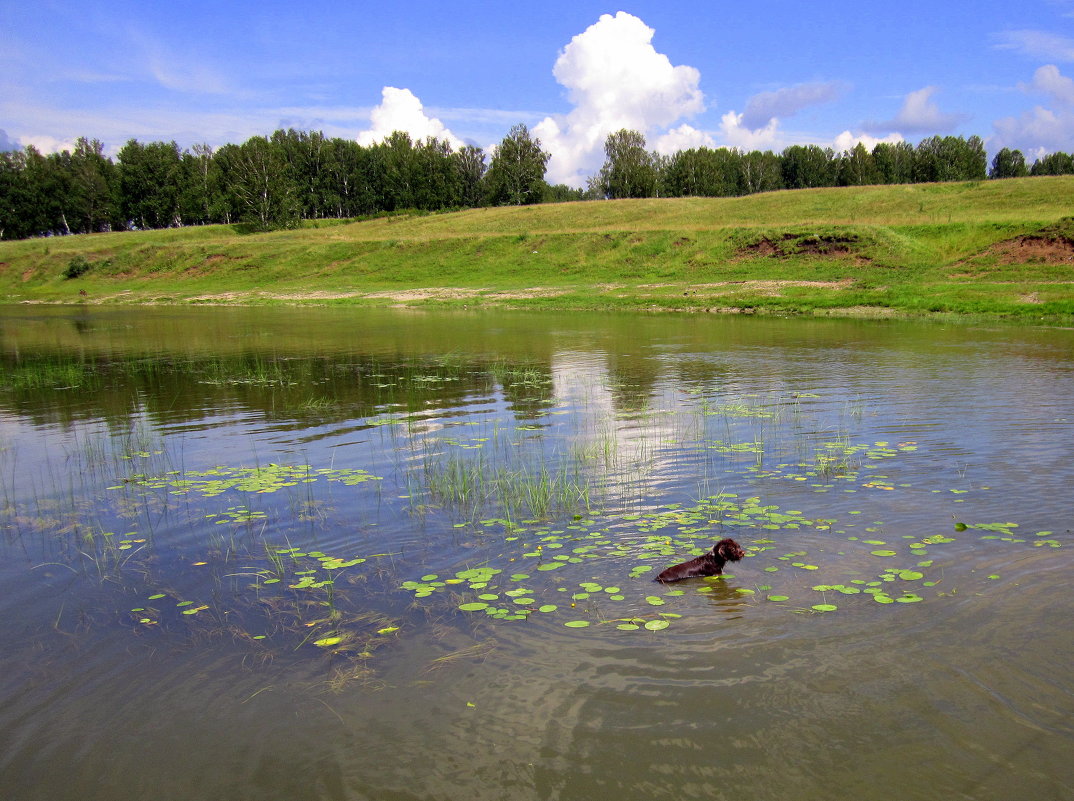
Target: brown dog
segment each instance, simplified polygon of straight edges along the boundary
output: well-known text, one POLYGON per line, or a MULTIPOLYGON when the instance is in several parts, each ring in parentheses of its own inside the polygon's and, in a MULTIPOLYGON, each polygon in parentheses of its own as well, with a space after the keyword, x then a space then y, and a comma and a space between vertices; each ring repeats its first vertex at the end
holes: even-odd
POLYGON ((720 541, 708 552, 691 560, 673 566, 666 569, 657 576, 655 580, 666 583, 694 577, 721 575, 724 564, 728 561, 737 562, 746 554, 743 550, 733 539, 726 538, 720 541))

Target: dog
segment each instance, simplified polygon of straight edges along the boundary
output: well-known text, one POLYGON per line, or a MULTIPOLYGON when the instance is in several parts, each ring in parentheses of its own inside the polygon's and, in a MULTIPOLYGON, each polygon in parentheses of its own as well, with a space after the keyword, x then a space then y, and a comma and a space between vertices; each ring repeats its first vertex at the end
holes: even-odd
POLYGON ((720 575, 726 562, 738 562, 746 553, 733 539, 727 538, 719 541, 710 551, 688 561, 667 568, 656 577, 655 581, 666 583, 677 581, 688 578, 720 575))

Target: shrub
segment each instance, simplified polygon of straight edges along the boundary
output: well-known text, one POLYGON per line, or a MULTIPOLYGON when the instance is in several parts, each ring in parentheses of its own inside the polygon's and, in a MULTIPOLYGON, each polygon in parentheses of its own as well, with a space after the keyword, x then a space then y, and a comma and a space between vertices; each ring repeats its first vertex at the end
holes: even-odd
POLYGON ((79 277, 91 269, 92 263, 81 255, 77 255, 70 260, 63 274, 65 279, 73 279, 79 277))

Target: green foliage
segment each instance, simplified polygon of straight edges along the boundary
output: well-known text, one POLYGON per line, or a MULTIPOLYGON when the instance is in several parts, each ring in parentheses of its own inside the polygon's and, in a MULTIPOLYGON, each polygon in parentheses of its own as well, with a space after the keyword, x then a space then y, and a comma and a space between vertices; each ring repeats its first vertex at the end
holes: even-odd
POLYGON ((540 140, 532 136, 524 123, 513 127, 497 148, 486 176, 487 196, 488 202, 493 205, 526 205, 540 202, 546 187, 544 176, 550 154, 542 150, 540 140))
POLYGON ((85 256, 79 254, 70 259, 63 274, 65 279, 74 279, 80 277, 91 269, 93 265, 85 256))
POLYGON ((598 179, 602 195, 612 199, 653 197, 657 192, 659 159, 645 150, 646 141, 643 135, 636 131, 622 129, 608 136, 604 145, 606 160, 599 174, 598 179))
POLYGON ((993 159, 989 177, 995 179, 1024 177, 1029 174, 1023 155, 1020 150, 1011 150, 1007 148, 1002 148, 993 159))
POLYGON ((517 205, 608 198, 681 197, 728 197, 792 188, 977 180, 1008 177, 1074 174, 1074 156, 1061 152, 1040 157, 1028 170, 1019 151, 1000 150, 989 169, 980 137, 929 137, 915 147, 906 142, 877 144, 870 153, 862 144, 842 154, 812 146, 791 146, 782 152, 695 148, 664 157, 645 151, 645 139, 638 131, 620 130, 606 139, 606 163, 584 190, 565 186, 549 187, 543 179, 549 155, 524 125, 517 125, 498 145, 487 168, 485 152, 471 145, 454 152, 449 143, 431 138, 419 143, 401 131, 369 147, 314 131, 281 130, 214 150, 204 143, 184 151, 174 143, 128 141, 112 161, 98 140, 79 139, 72 151, 43 155, 33 148, 0 154, 0 239, 179 227, 214 223, 241 224, 244 231, 292 228, 307 220, 348 219, 409 210, 434 211, 491 205, 517 205))

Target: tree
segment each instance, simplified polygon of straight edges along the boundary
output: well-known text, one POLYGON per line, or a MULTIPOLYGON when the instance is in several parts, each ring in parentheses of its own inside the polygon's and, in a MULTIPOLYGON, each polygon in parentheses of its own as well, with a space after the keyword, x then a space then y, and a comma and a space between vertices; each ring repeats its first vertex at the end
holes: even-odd
POLYGON ((542 150, 540 140, 532 136, 524 123, 512 127, 507 135, 497 147, 486 175, 487 198, 492 205, 523 205, 541 202, 545 189, 544 175, 550 154, 542 150))
POLYGON ((69 171, 70 189, 65 210, 65 218, 75 231, 88 233, 108 231, 115 227, 124 227, 117 209, 118 182, 115 166, 103 153, 103 144, 98 140, 89 140, 81 136, 76 142, 75 152, 68 154, 63 164, 69 171))
POLYGON ((606 160, 599 173, 600 184, 604 196, 612 199, 627 198, 646 198, 656 195, 658 172, 655 158, 645 150, 646 140, 640 132, 632 130, 622 129, 607 136, 604 145, 606 160))
POLYGON ((971 136, 969 140, 951 136, 934 136, 922 140, 915 151, 914 166, 914 179, 919 182, 977 180, 986 178, 987 160, 982 139, 977 136, 971 136))
POLYGON ((213 150, 207 143, 194 144, 191 152, 184 152, 182 156, 182 169, 183 183, 180 200, 181 213, 184 220, 190 223, 206 224, 213 221, 212 208, 212 184, 210 178, 213 173, 212 166, 213 150))
POLYGON ((176 142, 143 144, 132 138, 117 154, 120 212, 123 220, 141 229, 153 229, 182 225, 180 198, 185 184, 182 155, 176 142))
POLYGON ((296 226, 301 216, 301 207, 295 180, 282 148, 276 146, 264 137, 256 136, 251 138, 229 155, 231 159, 227 185, 236 203, 241 221, 252 225, 259 230, 296 226))
POLYGON ((914 160, 914 147, 907 142, 903 141, 895 143, 880 142, 874 147, 872 153, 880 182, 887 184, 901 184, 913 182, 914 160))
POLYGON ((783 189, 780 157, 770 151, 753 151, 742 156, 740 160, 743 190, 745 194, 783 189))
POLYGON ((439 140, 434 137, 428 137, 425 141, 416 147, 414 155, 414 171, 415 207, 425 210, 434 210, 459 207, 461 205, 462 185, 453 156, 453 150, 448 140, 439 140))
POLYGON ((741 153, 725 148, 714 149, 698 148, 677 152, 670 157, 662 173, 663 194, 670 196, 724 197, 742 195, 741 153))
POLYGON ((487 170, 485 160, 486 156, 482 149, 472 145, 466 145, 453 155, 454 163, 460 186, 460 193, 461 205, 465 207, 476 207, 481 205, 483 198, 483 180, 487 170))
POLYGON ((997 179, 1028 176, 1029 172, 1023 155, 1020 150, 1012 150, 1008 148, 1003 148, 997 153, 992 162, 989 177, 993 179, 997 179))
POLYGON ((873 154, 865 148, 863 144, 859 141, 851 151, 843 154, 839 161, 839 184, 845 186, 861 186, 879 183, 880 175, 873 154))
POLYGON ((834 152, 830 149, 823 149, 815 145, 794 145, 785 149, 781 156, 781 168, 783 184, 786 188, 808 188, 832 186, 836 184, 837 170, 834 152))
POLYGON ((1034 176, 1045 175, 1057 175, 1074 174, 1074 155, 1061 152, 1056 152, 1040 157, 1035 161, 1030 174, 1034 176))

